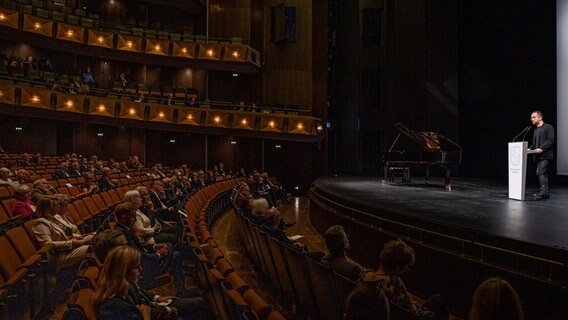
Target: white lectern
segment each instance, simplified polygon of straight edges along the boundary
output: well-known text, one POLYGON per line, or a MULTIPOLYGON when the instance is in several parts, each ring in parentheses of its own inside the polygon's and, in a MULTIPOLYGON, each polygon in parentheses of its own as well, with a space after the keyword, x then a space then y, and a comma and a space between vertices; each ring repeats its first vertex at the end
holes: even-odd
POLYGON ((532 150, 528 150, 528 142, 523 141, 521 142, 510 142, 508 145, 508 162, 509 160, 508 172, 509 198, 524 201, 525 199, 527 156, 529 154, 536 153, 532 150))

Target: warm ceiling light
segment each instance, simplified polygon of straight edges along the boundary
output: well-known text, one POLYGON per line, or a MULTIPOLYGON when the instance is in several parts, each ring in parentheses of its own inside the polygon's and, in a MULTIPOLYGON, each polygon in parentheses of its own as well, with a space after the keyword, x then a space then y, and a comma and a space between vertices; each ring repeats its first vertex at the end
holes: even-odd
POLYGON ((97 40, 99 43, 103 43, 104 42, 104 38, 101 36, 100 35, 97 39, 97 40))
POLYGON ((160 51, 161 49, 160 45, 155 45, 154 49, 157 51, 160 51))
POLYGON ((239 56, 239 55, 238 51, 233 51, 232 53, 233 57, 238 58, 239 56))
POLYGON ((303 124, 302 123, 298 123, 297 125, 297 129, 298 129, 302 130, 303 128, 303 124))
POLYGON ((214 122, 216 123, 220 123, 221 120, 219 116, 215 116, 214 118, 214 122))
POLYGON ((242 125, 247 125, 248 121, 247 123, 247 119, 242 119, 241 122, 242 125))
POLYGON ((106 110, 106 108, 102 103, 100 106, 99 104, 98 110, 102 112, 106 110))
POLYGON ((130 108, 129 110, 129 114, 131 115, 134 115, 136 112, 134 108, 130 108))
POLYGON ((165 116, 164 112, 159 112, 158 116, 161 118, 164 118, 165 116))
POLYGON ((65 105, 70 108, 73 107, 74 104, 72 100, 67 100, 66 104, 65 105))
POLYGON ((192 120, 193 119, 193 115, 192 114, 188 114, 187 117, 188 120, 192 120))
POLYGON ((275 122, 274 121, 270 121, 269 124, 270 127, 274 128, 275 126, 275 122))
POLYGON ((131 41, 127 41, 126 45, 130 48, 132 48, 133 44, 133 42, 131 41))
POLYGON ((0 14, 0 21, 2 21, 6 20, 6 16, 4 14, 0 14))
POLYGON ((31 99, 32 102, 36 103, 40 101, 39 97, 35 95, 33 95, 31 99))
POLYGON ((74 35, 74 31, 72 30, 68 30, 66 33, 68 37, 72 37, 74 35))
POLYGON ((185 54, 186 52, 187 54, 187 47, 186 49, 185 47, 181 49, 181 52, 185 54))
POLYGON ((35 24, 34 22, 34 29, 36 29, 36 30, 41 28, 41 24, 36 22, 35 24))
POLYGON ((213 49, 209 49, 208 51, 207 49, 207 55, 209 56, 213 56, 214 52, 213 49))

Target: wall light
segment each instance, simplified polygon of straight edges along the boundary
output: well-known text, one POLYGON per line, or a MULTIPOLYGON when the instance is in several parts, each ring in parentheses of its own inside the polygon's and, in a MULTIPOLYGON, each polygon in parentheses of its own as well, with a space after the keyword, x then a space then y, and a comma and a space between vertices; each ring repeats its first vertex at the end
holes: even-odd
POLYGON ((296 127, 298 128, 296 129, 302 130, 304 126, 303 125, 302 123, 298 123, 296 127))
POLYGON ((208 51, 207 49, 207 55, 209 56, 213 56, 214 52, 213 49, 209 49, 208 51))
POLYGON ((37 103, 40 101, 39 97, 37 95, 33 95, 31 99, 32 102, 37 103))
POLYGON ((130 108, 129 110, 129 114, 132 115, 136 114, 136 110, 134 108, 130 108))
POLYGON ((159 112, 158 116, 161 118, 164 118, 165 116, 164 112, 159 112))
POLYGON ((3 97, 4 95, 3 91, 0 90, 0 97, 3 97))
POLYGON ((157 51, 160 51, 161 50, 161 46, 159 45, 155 45, 154 49, 157 51))
POLYGON ((98 36, 100 37, 97 37, 97 41, 100 43, 103 43, 104 42, 104 38, 102 36, 98 36))
POLYGON ((242 119, 241 122, 242 125, 247 125, 248 122, 247 119, 242 119))
POLYGON ((0 21, 2 21, 6 20, 6 16, 2 13, 1 15, 0 13, 0 21))
POLYGON ((130 48, 134 47, 133 46, 133 42, 131 41, 127 41, 126 45, 130 48))
POLYGON ((72 37, 74 35, 74 31, 72 30, 68 30, 66 33, 67 37, 72 37))
POLYGON ((316 129, 318 130, 316 131, 322 131, 323 130, 323 126, 322 125, 318 125, 316 129))
POLYGON ((239 56, 239 55, 238 51, 233 51, 232 53, 233 57, 238 58, 239 56))
POLYGON ((188 114, 187 117, 188 120, 192 120, 193 119, 193 115, 192 114, 188 114))
POLYGON ((271 128, 274 128, 275 126, 275 122, 271 120, 268 124, 271 128))
POLYGON ((214 118, 214 122, 216 123, 220 123, 221 120, 219 116, 215 116, 214 118))
POLYGON ((41 28, 41 24, 37 22, 35 23, 34 24, 34 29, 36 29, 37 30, 41 28))
POLYGON ((74 105, 73 101, 71 100, 67 100, 65 104, 67 107, 72 108, 74 105))
POLYGON ((185 47, 181 49, 181 52, 185 54, 186 52, 187 54, 187 47, 186 49, 185 47))
POLYGON ((102 112, 106 110, 106 107, 105 106, 101 104, 100 106, 99 104, 98 110, 102 112))

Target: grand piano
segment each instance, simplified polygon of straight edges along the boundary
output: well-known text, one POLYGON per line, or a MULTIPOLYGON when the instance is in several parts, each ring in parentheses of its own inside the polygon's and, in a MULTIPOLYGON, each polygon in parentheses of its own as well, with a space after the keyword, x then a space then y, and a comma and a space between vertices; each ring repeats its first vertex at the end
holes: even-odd
POLYGON ((393 181, 396 173, 403 172, 403 182, 410 182, 410 167, 424 167, 426 172, 425 178, 427 184, 430 176, 430 168, 434 166, 438 166, 445 169, 445 185, 446 189, 451 190, 451 184, 450 180, 452 167, 459 166, 462 160, 462 149, 458 144, 438 133, 434 132, 416 132, 406 127, 400 123, 396 123, 395 126, 400 133, 399 134, 387 152, 382 153, 382 160, 384 168, 384 180, 393 181), (413 144, 401 150, 396 150, 395 147, 402 136, 408 137, 413 144))

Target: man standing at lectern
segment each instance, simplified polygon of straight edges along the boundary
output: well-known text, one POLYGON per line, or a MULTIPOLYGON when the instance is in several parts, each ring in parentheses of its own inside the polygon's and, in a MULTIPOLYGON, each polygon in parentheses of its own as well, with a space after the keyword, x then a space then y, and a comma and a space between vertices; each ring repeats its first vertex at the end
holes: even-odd
POLYGON ((547 167, 554 156, 553 149, 554 138, 555 134, 553 126, 543 122, 543 115, 541 111, 534 111, 531 115, 531 122, 535 127, 533 139, 533 143, 530 149, 536 151, 534 160, 537 164, 536 173, 538 177, 540 186, 540 191, 535 196, 537 200, 544 200, 549 199, 549 185, 547 173, 547 167))

